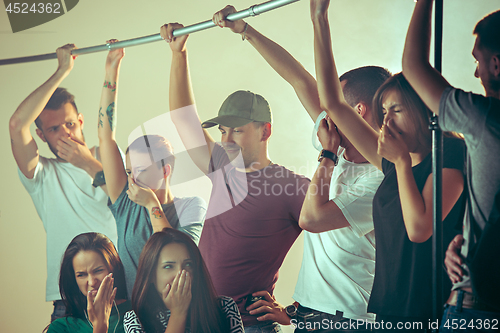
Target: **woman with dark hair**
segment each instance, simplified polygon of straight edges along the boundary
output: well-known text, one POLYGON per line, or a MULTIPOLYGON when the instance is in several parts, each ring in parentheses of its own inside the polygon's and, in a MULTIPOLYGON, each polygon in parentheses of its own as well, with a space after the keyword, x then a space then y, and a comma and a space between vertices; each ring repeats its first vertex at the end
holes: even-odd
MULTIPOLYGON (((376 320, 387 324, 381 328, 401 328, 418 331, 425 331, 432 316, 432 246, 430 238, 433 232, 433 180, 431 164, 431 133, 429 129, 430 112, 406 80, 402 74, 397 74, 387 80, 376 92, 371 110, 372 115, 381 127, 380 133, 370 127, 359 115, 370 111, 370 106, 359 104, 353 108, 346 103, 338 77, 332 52, 328 12, 329 0, 311 0, 311 14, 314 30, 314 49, 320 102, 330 117, 321 124, 329 134, 331 150, 335 153, 340 140, 337 128, 371 164, 383 171, 384 178, 374 197, 373 206, 373 216, 376 244, 376 261, 374 282, 367 310, 376 314, 376 320)), ((452 230, 459 220, 463 201, 459 200, 464 186, 465 146, 463 140, 456 138, 445 138, 442 177, 442 216, 445 228, 452 230)))
POLYGON ((239 311, 233 299, 225 296, 217 296, 207 269, 197 246, 187 235, 174 229, 166 228, 162 231, 153 234, 145 245, 140 257, 137 275, 132 294, 132 311, 125 313, 124 325, 126 333, 178 332, 208 333, 227 332, 235 333, 244 331, 239 311))
MULTIPOLYGON (((98 117, 98 132, 102 166, 109 200, 108 205, 116 221, 118 238, 117 245, 125 270, 127 281, 127 292, 131 294, 138 266, 139 257, 148 238, 155 232, 160 231, 165 227, 178 229, 186 233, 197 243, 200 237, 206 212, 206 202, 198 196, 188 197, 175 197, 170 186, 170 182, 174 168, 175 157, 172 145, 165 137, 155 134, 144 135, 134 139, 127 149, 125 164, 122 158, 116 140, 117 98, 119 69, 124 53, 124 49, 116 49, 109 52, 106 63, 106 70, 98 117)), ((117 40, 108 40, 111 44, 117 40)))
POLYGON ((61 296, 67 310, 67 316, 56 320, 49 325, 47 333, 53 333, 68 332, 87 333, 123 332, 123 314, 131 308, 131 303, 127 299, 127 295, 123 265, 113 244, 105 235, 99 233, 92 232, 77 235, 68 246, 63 256, 60 273, 59 285, 61 296))

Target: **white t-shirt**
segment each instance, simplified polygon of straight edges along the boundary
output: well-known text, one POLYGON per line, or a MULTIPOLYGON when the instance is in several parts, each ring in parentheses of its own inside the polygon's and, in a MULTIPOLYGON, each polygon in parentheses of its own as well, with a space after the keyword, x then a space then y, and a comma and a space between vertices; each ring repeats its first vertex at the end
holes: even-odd
POLYGON ((66 248, 73 238, 81 233, 92 232, 104 233, 116 246, 117 236, 116 223, 107 205, 108 195, 100 188, 96 188, 92 186, 93 179, 87 172, 69 163, 60 162, 55 159, 50 159, 40 156, 35 171, 33 179, 29 179, 18 169, 20 180, 30 195, 40 218, 43 223, 46 232, 47 252, 47 266, 46 301, 61 300, 58 283, 62 257, 66 248))
POLYGON ((333 172, 330 187, 330 198, 342 211, 351 226, 319 233, 304 232, 304 247, 302 264, 293 298, 303 306, 319 311, 335 315, 337 310, 343 312, 345 318, 374 321, 375 316, 366 312, 375 273, 375 240, 372 213, 372 205, 373 197, 383 178, 382 172, 369 163, 358 164, 347 161, 343 155, 343 150, 339 150, 339 161, 333 172))

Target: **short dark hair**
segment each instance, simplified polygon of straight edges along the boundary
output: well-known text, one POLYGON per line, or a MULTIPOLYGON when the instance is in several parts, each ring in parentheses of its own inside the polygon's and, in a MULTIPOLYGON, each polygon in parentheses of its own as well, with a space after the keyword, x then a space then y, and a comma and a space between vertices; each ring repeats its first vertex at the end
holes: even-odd
POLYGON ((479 48, 485 49, 491 52, 496 53, 500 53, 500 10, 498 10, 489 14, 480 20, 476 25, 474 29, 473 34, 477 36, 479 40, 479 48))
POLYGON ((117 287, 116 300, 123 299, 127 299, 127 294, 124 269, 123 265, 111 240, 101 233, 91 232, 78 235, 69 244, 63 256, 60 272, 59 283, 60 293, 63 301, 66 307, 66 314, 73 317, 80 318, 85 320, 85 311, 87 308, 87 298, 80 290, 76 281, 73 265, 73 259, 80 251, 92 251, 101 255, 108 267, 107 267, 113 274, 114 282, 114 286, 117 287))
MULTIPOLYGON (((50 98, 48 102, 44 108, 45 111, 46 109, 53 110, 57 110, 63 106, 64 104, 69 103, 75 108, 77 114, 78 114, 78 110, 75 103, 75 97, 64 88, 58 87, 54 92, 50 98)), ((36 127, 41 130, 42 128, 41 120, 39 115, 35 120, 36 127)))
POLYGON ((164 167, 167 164, 171 166, 171 171, 172 173, 174 168, 175 162, 175 157, 172 145, 165 137, 158 135, 153 134, 149 135, 145 135, 136 139, 128 146, 126 150, 126 155, 131 151, 142 153, 149 153, 150 155, 152 164, 157 162, 160 167, 164 167))
POLYGON ((346 101, 351 107, 355 107, 358 103, 362 102, 371 107, 373 98, 377 90, 387 79, 391 77, 391 72, 384 68, 377 66, 366 66, 358 68, 349 71, 340 76, 339 81, 346 81, 343 89, 343 93, 346 101))
POLYGON ((163 312, 167 310, 154 285, 155 274, 161 250, 167 245, 173 243, 183 244, 189 253, 193 269, 191 287, 192 298, 189 308, 187 322, 191 332, 201 333, 206 332, 229 332, 229 323, 223 312, 207 268, 197 246, 191 238, 183 232, 170 228, 166 228, 161 231, 155 233, 149 238, 142 251, 139 260, 137 274, 132 293, 132 307, 143 326, 145 332, 163 332, 165 328, 157 316, 159 312, 163 312))

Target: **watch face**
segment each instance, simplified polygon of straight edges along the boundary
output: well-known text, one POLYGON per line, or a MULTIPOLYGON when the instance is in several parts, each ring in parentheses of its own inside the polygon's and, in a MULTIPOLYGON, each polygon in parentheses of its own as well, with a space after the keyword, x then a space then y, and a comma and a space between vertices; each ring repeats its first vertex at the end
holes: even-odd
POLYGON ((96 187, 106 184, 105 179, 103 171, 101 171, 97 173, 93 181, 92 185, 95 187, 96 187))
POLYGON ((294 317, 296 313, 297 309, 294 304, 287 306, 285 309, 286 314, 290 317, 294 317))

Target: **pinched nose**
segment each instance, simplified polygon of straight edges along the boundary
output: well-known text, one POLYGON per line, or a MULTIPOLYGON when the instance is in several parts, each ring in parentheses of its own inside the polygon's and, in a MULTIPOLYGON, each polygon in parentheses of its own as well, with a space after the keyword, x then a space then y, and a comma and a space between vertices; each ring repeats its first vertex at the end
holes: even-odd
POLYGON ((392 117, 389 112, 385 114, 383 120, 383 124, 386 125, 387 125, 390 119, 392 119, 392 117))

